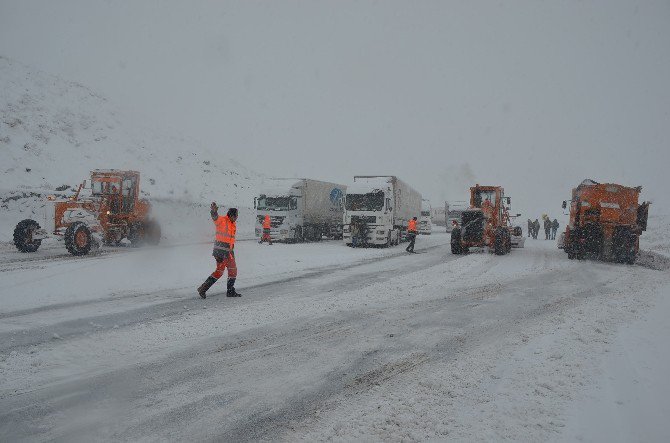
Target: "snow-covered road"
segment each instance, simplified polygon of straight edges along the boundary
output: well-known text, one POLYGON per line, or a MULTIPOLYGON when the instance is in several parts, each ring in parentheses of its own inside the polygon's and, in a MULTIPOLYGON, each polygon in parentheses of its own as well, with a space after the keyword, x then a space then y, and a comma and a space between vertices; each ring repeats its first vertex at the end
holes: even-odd
MULTIPOLYGON (((527 247, 503 258, 480 252, 457 258, 448 252, 448 236, 440 233, 417 240, 418 255, 406 255, 402 248, 354 250, 332 241, 319 244, 265 246, 245 241, 238 246, 241 300, 225 298, 220 283, 204 301, 194 296, 194 289, 213 268, 208 245, 191 245, 153 250, 113 251, 83 259, 26 257, 4 249, 0 258, 0 440, 225 440, 421 440, 430 439, 483 440, 555 440, 592 439, 604 433, 585 428, 573 413, 603 399, 595 395, 614 345, 627 342, 619 334, 666 299, 670 285, 668 270, 570 260, 550 242, 528 240, 527 247)), ((667 412, 670 396, 667 381, 655 389, 668 393, 655 408, 667 412)), ((659 441, 670 437, 660 424, 648 437, 659 441)), ((653 370, 669 369, 667 347, 653 370)), ((629 399, 618 396, 614 408, 625 412, 629 399)))

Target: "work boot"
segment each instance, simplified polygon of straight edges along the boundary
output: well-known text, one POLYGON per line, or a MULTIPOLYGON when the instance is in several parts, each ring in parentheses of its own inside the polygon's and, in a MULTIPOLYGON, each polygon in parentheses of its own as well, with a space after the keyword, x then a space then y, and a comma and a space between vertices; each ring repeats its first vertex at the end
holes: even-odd
POLYGON ((205 281, 197 290, 197 291, 201 298, 206 299, 206 291, 218 280, 210 275, 205 281))
POLYGON ((241 294, 236 291, 234 287, 235 282, 236 278, 229 278, 227 282, 227 297, 241 297, 241 294))

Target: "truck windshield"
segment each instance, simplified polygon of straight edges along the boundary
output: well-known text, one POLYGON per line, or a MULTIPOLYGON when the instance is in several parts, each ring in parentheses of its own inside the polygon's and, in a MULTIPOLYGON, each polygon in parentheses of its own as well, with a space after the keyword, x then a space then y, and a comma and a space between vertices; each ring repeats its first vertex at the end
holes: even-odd
POLYGON ((482 190, 480 189, 475 191, 474 196, 474 206, 480 208, 487 199, 493 207, 496 203, 496 190, 482 190))
POLYGON ((95 195, 111 194, 113 195, 117 194, 120 188, 120 184, 114 182, 94 180, 92 183, 92 194, 95 195))
POLYGON ((265 195, 261 195, 258 199, 257 204, 257 209, 262 210, 279 211, 283 211, 297 208, 297 203, 296 198, 288 196, 276 197, 266 197, 265 195))
POLYGON ((364 194, 347 194, 346 199, 346 209, 350 211, 381 211, 384 206, 384 191, 378 191, 364 194))

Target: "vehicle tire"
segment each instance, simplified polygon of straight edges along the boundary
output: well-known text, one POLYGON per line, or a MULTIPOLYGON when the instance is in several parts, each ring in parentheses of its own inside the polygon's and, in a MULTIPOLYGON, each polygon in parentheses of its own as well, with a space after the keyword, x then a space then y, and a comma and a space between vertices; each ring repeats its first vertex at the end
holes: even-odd
POLYGON ((90 229, 82 222, 75 222, 68 227, 65 233, 64 238, 66 248, 72 255, 79 256, 88 254, 92 246, 92 237, 90 229))
POLYGON ((506 244, 506 250, 505 252, 506 254, 511 252, 512 248, 511 239, 511 235, 509 231, 510 230, 505 230, 506 244))
POLYGON ((156 246, 160 243, 161 235, 161 229, 159 224, 154 220, 149 220, 144 224, 144 228, 145 236, 146 240, 149 245, 156 246))
POLYGON ((450 240, 451 250, 452 254, 459 255, 463 253, 463 248, 461 242, 461 232, 459 228, 454 228, 451 232, 451 242, 450 240))
POLYGON ((27 253, 36 252, 41 244, 41 240, 33 240, 33 234, 35 231, 40 229, 40 225, 36 221, 29 219, 25 219, 18 223, 15 228, 13 235, 14 244, 20 252, 27 253))
POLYGON ((143 223, 139 222, 131 223, 127 237, 133 247, 137 247, 141 245, 145 239, 145 231, 143 223))
POLYGON ((494 253, 497 255, 503 255, 507 252, 506 251, 505 237, 503 231, 499 229, 495 231, 494 244, 494 253))

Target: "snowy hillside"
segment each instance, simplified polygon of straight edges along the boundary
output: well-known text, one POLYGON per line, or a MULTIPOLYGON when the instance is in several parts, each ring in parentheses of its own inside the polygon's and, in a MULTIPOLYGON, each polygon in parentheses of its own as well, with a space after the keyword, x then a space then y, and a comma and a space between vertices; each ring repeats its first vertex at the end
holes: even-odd
MULTIPOLYGON (((142 173, 141 192, 155 203, 158 216, 163 215, 161 223, 169 229, 178 217, 164 217, 180 207, 179 221, 186 222, 191 215, 207 215, 209 201, 215 200, 228 206, 251 207, 256 187, 263 178, 224 154, 224 133, 220 146, 205 147, 196 141, 178 137, 180 128, 171 128, 171 135, 147 128, 123 115, 103 97, 85 87, 33 69, 0 56, 0 208, 0 241, 8 241, 17 219, 37 216, 43 196, 56 193, 68 194, 95 169, 133 169, 142 173)), ((243 211, 242 224, 251 225, 250 211, 243 211)))

